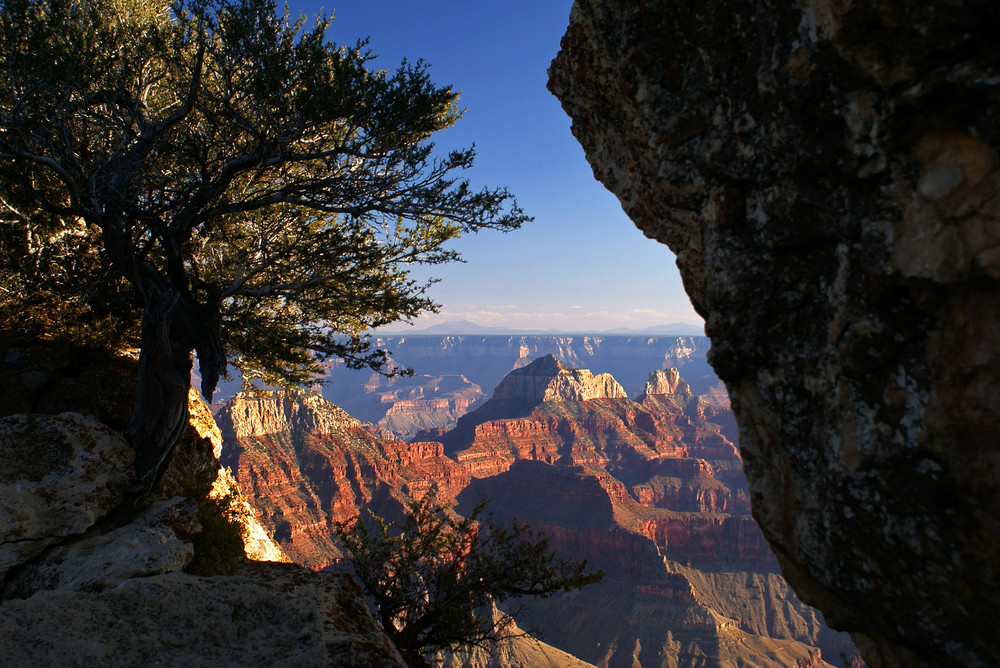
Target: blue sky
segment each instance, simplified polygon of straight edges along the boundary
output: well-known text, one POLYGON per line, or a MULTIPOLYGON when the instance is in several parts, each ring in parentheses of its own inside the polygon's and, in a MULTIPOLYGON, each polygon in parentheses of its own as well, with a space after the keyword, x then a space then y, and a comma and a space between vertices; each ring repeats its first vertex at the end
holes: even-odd
POLYGON ((570 133, 570 121, 546 87, 546 71, 568 22, 571 0, 430 0, 343 0, 333 3, 290 0, 289 10, 312 16, 321 8, 336 16, 329 37, 339 43, 352 43, 356 37, 368 36, 380 68, 393 69, 403 57, 428 61, 434 82, 460 90, 465 115, 454 127, 436 136, 438 146, 451 149, 476 143, 477 165, 465 175, 477 186, 507 186, 534 221, 517 231, 506 234, 488 231, 464 238, 455 243, 466 263, 417 269, 415 276, 441 278, 430 295, 443 306, 441 314, 420 317, 414 324, 417 329, 449 320, 468 320, 482 325, 523 329, 563 329, 573 331, 597 331, 619 327, 639 328, 670 322, 701 323, 684 292, 669 248, 645 238, 623 214, 617 200, 595 180, 579 145, 570 133))

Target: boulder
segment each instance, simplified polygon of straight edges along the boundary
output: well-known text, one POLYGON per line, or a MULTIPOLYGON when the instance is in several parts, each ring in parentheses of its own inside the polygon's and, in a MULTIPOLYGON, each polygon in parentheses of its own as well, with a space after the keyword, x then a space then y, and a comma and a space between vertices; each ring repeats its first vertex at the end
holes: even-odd
POLYGON ((671 247, 694 307, 703 315, 712 345, 709 360, 730 391, 756 518, 796 592, 822 610, 832 625, 851 632, 870 663, 879 666, 1000 666, 1000 396, 1000 179, 1000 110, 996 5, 986 0, 856 2, 721 0, 705 3, 666 3, 653 0, 576 0, 560 52, 550 68, 549 87, 562 102, 598 179, 617 195, 626 213, 646 235, 671 247))
POLYGON ((132 451, 121 435, 90 418, 76 413, 62 413, 58 415, 16 415, 0 418, 0 569, 3 573, 42 554, 46 549, 70 536, 84 533, 118 504, 125 490, 132 481, 132 451))
POLYGON ((252 516, 252 511, 230 472, 220 467, 221 435, 204 403, 192 396, 190 425, 158 487, 131 510, 122 505, 133 476, 133 451, 118 432, 97 419, 107 419, 120 427, 119 412, 130 375, 88 366, 88 357, 66 357, 66 348, 39 343, 8 350, 0 369, 11 371, 0 385, 1 409, 28 408, 37 412, 0 417, 0 655, 6 665, 158 665, 213 666, 278 665, 325 666, 404 666, 402 659, 369 612, 357 584, 349 577, 315 573, 297 566, 236 558, 219 564, 237 572, 201 578, 185 572, 202 549, 210 555, 220 540, 206 522, 207 511, 238 521, 246 556, 274 561, 289 560, 252 516), (112 377, 118 378, 114 400, 84 392, 110 386, 112 377), (45 413, 69 406, 90 413, 45 413), (22 397, 16 383, 26 383, 22 397))

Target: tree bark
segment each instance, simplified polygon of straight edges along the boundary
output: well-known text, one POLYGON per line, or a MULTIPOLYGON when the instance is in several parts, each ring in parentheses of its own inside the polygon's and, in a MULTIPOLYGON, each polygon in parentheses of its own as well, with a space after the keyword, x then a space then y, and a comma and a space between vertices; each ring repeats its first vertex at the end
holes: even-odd
POLYGON ((172 290, 157 287, 147 292, 143 316, 138 380, 135 404, 127 432, 128 439, 135 451, 136 486, 141 494, 149 492, 162 474, 173 448, 183 435, 188 422, 188 402, 193 346, 185 342, 172 325, 172 315, 177 311, 179 298, 172 290))
POLYGON ((184 296, 168 282, 157 276, 152 276, 143 287, 144 305, 136 401, 126 435, 135 451, 136 492, 141 495, 149 492, 159 479, 169 462, 170 454, 183 435, 189 420, 188 404, 194 351, 198 352, 203 395, 210 402, 219 378, 226 368, 226 359, 221 340, 221 321, 218 302, 209 294, 210 307, 205 307, 184 296))

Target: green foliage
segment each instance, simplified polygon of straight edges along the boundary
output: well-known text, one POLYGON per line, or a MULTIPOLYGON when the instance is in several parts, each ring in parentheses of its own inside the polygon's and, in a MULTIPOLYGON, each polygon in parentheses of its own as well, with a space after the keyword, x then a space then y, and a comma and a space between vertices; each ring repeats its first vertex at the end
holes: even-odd
POLYGON ((6 325, 23 330, 76 329, 82 338, 137 338, 138 330, 165 329, 178 356, 197 350, 209 394, 228 359, 249 376, 290 385, 304 382, 328 356, 344 357, 350 366, 383 368, 386 354, 371 348, 368 329, 438 308, 407 268, 458 259, 445 244, 464 232, 487 228, 514 229, 527 219, 504 188, 476 191, 455 175, 473 163, 472 149, 438 155, 429 137, 460 118, 457 92, 431 83, 425 64, 404 62, 394 72, 374 71, 364 40, 343 48, 326 39, 332 20, 321 15, 312 25, 276 11, 274 0, 7 0, 0 4, 0 181, 0 312, 6 325))
POLYGON ((162 488, 164 481, 160 481, 159 493, 168 495, 179 494, 194 501, 198 507, 196 517, 203 530, 192 537, 194 556, 186 571, 194 575, 207 576, 230 573, 245 557, 245 546, 244 509, 238 493, 234 490, 217 497, 211 495, 217 475, 216 470, 206 470, 171 483, 167 489, 162 488))
POLYGON ((233 491, 223 496, 216 498, 205 495, 198 505, 197 519, 202 526, 202 531, 193 537, 194 558, 185 571, 195 575, 207 576, 229 573, 245 558, 244 529, 240 519, 241 514, 238 496, 233 491))
POLYGON ((603 572, 586 572, 586 562, 560 559, 551 551, 547 537, 534 534, 526 525, 500 526, 479 522, 487 501, 480 502, 468 518, 454 516, 437 503, 434 492, 411 504, 400 527, 372 514, 373 525, 358 520, 338 525, 338 533, 350 554, 353 566, 366 594, 373 600, 383 627, 411 665, 425 665, 424 653, 468 645, 490 646, 512 635, 511 614, 494 615, 493 605, 528 596, 547 597, 559 591, 570 591, 601 580, 603 572))

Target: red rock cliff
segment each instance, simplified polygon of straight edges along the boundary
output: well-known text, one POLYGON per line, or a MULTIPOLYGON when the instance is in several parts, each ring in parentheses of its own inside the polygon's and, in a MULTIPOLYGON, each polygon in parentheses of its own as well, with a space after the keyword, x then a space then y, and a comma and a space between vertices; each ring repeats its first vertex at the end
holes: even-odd
POLYGON ((238 395, 216 416, 226 442, 221 460, 233 469, 242 489, 255 505, 263 523, 294 560, 316 569, 332 564, 340 555, 333 532, 335 523, 355 517, 363 507, 371 506, 383 513, 397 513, 400 504, 436 485, 444 499, 452 498, 468 481, 468 475, 444 455, 439 443, 406 443, 374 437, 360 422, 318 395, 275 392, 258 395, 238 395))

